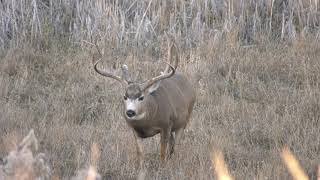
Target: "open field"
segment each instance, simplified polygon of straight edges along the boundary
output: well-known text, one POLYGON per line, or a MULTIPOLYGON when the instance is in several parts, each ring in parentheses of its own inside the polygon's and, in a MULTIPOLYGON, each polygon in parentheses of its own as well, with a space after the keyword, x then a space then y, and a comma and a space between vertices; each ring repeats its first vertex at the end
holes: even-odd
POLYGON ((39 151, 45 153, 53 174, 60 179, 69 179, 78 170, 90 164, 90 149, 93 142, 97 143, 100 153, 97 168, 103 179, 134 179, 137 174, 136 155, 133 135, 122 116, 122 100, 123 92, 119 84, 115 81, 101 77, 94 72, 92 65, 92 56, 96 56, 96 51, 88 42, 97 41, 104 53, 104 65, 117 72, 121 63, 127 63, 133 75, 142 80, 159 73, 163 67, 157 60, 166 58, 167 36, 173 38, 180 50, 180 62, 178 70, 192 76, 197 73, 201 78, 197 84, 197 100, 190 123, 181 142, 177 147, 174 156, 164 166, 160 165, 158 136, 145 140, 149 173, 146 179, 213 179, 212 152, 219 149, 223 152, 231 174, 238 179, 289 179, 290 175, 280 159, 280 152, 286 144, 297 157, 310 179, 316 179, 317 168, 320 162, 320 10, 318 1, 273 1, 242 2, 236 1, 172 1, 127 1, 74 1, 64 0, 59 3, 48 0, 34 1, 0 1, 1 15, 0 26, 3 30, 0 34, 0 157, 4 156, 33 128, 39 141, 39 151))

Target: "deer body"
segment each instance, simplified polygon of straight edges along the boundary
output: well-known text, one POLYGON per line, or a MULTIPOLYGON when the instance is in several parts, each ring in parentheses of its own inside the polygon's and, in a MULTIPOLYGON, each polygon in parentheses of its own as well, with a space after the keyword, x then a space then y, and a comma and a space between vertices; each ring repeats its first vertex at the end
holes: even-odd
POLYGON ((180 74, 176 74, 169 78, 161 81, 157 90, 149 94, 148 102, 146 102, 146 114, 144 118, 137 120, 129 118, 125 113, 124 116, 129 126, 133 128, 137 132, 138 137, 143 138, 151 137, 166 130, 170 128, 172 132, 185 127, 189 119, 195 100, 195 92, 192 86, 185 76, 179 73, 180 74))

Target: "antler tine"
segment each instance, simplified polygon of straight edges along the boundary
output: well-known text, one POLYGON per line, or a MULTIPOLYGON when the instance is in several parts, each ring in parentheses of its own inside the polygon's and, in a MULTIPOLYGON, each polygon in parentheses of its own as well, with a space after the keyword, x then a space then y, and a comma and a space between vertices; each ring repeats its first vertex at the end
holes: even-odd
MULTIPOLYGON (((144 90, 148 88, 155 83, 163 79, 169 78, 174 75, 175 72, 178 65, 178 59, 176 51, 176 47, 174 43, 171 43, 170 48, 168 50, 168 58, 169 62, 163 62, 167 64, 166 68, 165 68, 164 72, 161 72, 161 75, 158 76, 146 81, 144 84, 145 84, 142 89, 144 90), (174 66, 173 66, 169 63, 171 63, 172 55, 174 54, 176 55, 175 62, 174 66), (171 69, 171 72, 168 71, 171 69)), ((170 45, 170 42, 169 43, 170 45)))
POLYGON ((170 63, 166 62, 163 63, 165 63, 170 67, 171 71, 172 72, 168 73, 165 72, 160 75, 149 80, 145 82, 145 83, 142 87, 141 89, 144 91, 145 90, 151 86, 155 83, 159 81, 164 79, 169 78, 175 74, 175 70, 176 70, 170 63))
POLYGON ((122 71, 125 81, 129 84, 133 82, 130 77, 129 75, 128 68, 128 67, 125 63, 124 66, 123 64, 121 68, 122 70, 122 71))
MULTIPOLYGON (((179 57, 178 58, 177 48, 175 44, 176 43, 169 43, 168 55, 167 56, 169 60, 170 64, 174 55, 175 61, 174 68, 176 69, 178 65, 179 57)), ((164 71, 164 73, 168 73, 170 69, 170 67, 171 66, 167 65, 164 71)))
POLYGON ((93 62, 95 71, 101 75, 107 77, 112 78, 122 83, 123 83, 127 84, 128 83, 119 76, 112 74, 109 72, 102 70, 97 67, 99 63, 102 59, 102 54, 96 42, 95 45, 95 46, 100 56, 100 58, 99 59, 95 61, 94 57, 93 60, 93 62))
MULTIPOLYGON (((175 61, 174 68, 177 69, 179 58, 178 54, 179 54, 178 52, 179 50, 176 45, 175 37, 173 35, 169 34, 166 32, 164 32, 165 35, 167 39, 168 50, 167 57, 170 63, 172 63, 172 60, 174 57, 175 61)), ((166 73, 168 73, 170 69, 170 66, 167 65, 164 71, 166 73)))

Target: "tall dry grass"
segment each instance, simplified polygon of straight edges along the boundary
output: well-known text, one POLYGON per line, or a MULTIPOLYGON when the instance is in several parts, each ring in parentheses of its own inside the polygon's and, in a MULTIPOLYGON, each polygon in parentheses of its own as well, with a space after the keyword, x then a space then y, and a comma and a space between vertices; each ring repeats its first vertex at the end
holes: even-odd
POLYGON ((244 45, 250 45, 259 42, 262 34, 269 39, 276 39, 294 41, 302 36, 307 36, 311 32, 319 38, 320 9, 318 0, 294 0, 290 1, 284 0, 279 1, 271 0, 245 1, 221 0, 183 1, 179 0, 171 1, 148 0, 139 1, 101 0, 97 1, 93 0, 84 1, 76 0, 5 0, 0 2, 0 28, 0 48, 5 48, 22 46, 26 43, 45 50, 53 46, 83 45, 83 40, 91 41, 100 40, 106 44, 110 44, 124 51, 133 47, 141 50, 148 47, 155 51, 163 38, 165 32, 173 36, 181 42, 181 46, 185 48, 196 47, 205 44, 208 36, 218 36, 222 33, 235 43, 239 41, 244 45))
MULTIPOLYGON (((288 147, 284 147, 281 153, 281 156, 288 170, 292 176, 294 180, 307 180, 309 179, 307 175, 305 173, 303 169, 296 158, 289 149, 288 147)), ((215 167, 215 172, 217 179, 222 180, 231 180, 233 179, 229 173, 228 170, 226 163, 225 163, 223 155, 221 151, 215 151, 213 154, 212 162, 214 167, 215 167)), ((318 174, 317 179, 319 179, 319 171, 318 174)))
POLYGON ((95 167, 103 179, 131 179, 137 176, 136 157, 132 134, 121 116, 122 105, 121 100, 123 90, 116 82, 97 76, 93 70, 91 60, 95 52, 87 42, 97 42, 104 53, 104 65, 117 73, 121 63, 127 63, 133 75, 142 80, 159 73, 162 67, 157 60, 165 58, 167 37, 174 38, 180 50, 180 62, 178 70, 189 75, 197 73, 201 76, 197 90, 198 99, 188 128, 172 159, 162 167, 159 163, 158 136, 145 141, 147 155, 148 179, 214 179, 211 157, 212 146, 220 148, 225 155, 225 161, 233 177, 241 179, 287 179, 291 177, 281 161, 279 153, 284 145, 288 146, 298 158, 310 179, 315 179, 318 169, 320 149, 319 129, 320 109, 320 84, 319 5, 318 1, 305 1, 301 0, 287 1, 235 1, 231 0, 195 1, 97 1, 41 0, 10 1, 2 0, 0 4, 0 48, 0 157, 4 157, 14 146, 14 142, 33 128, 38 137, 40 151, 48 155, 53 176, 62 179, 69 179, 77 176, 76 171, 90 165, 91 142, 96 142, 100 153, 99 158, 95 167))

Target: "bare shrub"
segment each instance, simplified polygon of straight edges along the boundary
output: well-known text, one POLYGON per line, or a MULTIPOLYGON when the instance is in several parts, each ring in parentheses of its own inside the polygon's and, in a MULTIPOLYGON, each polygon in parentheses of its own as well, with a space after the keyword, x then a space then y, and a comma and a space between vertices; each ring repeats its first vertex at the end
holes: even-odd
POLYGON ((85 169, 78 171, 76 176, 71 178, 71 180, 102 180, 101 176, 97 173, 94 167, 91 166, 87 169, 85 169))
POLYGON ((97 166, 100 154, 99 148, 97 144, 95 143, 93 143, 91 147, 91 157, 90 164, 89 168, 79 170, 75 176, 70 179, 73 180, 102 180, 102 179, 101 175, 97 173, 97 166))
POLYGON ((50 169, 46 162, 46 158, 45 154, 41 153, 34 155, 34 154, 38 149, 38 142, 32 129, 28 134, 17 147, 17 148, 9 153, 2 161, 0 165, 0 179, 11 180, 9 179, 16 180, 14 179, 29 180, 37 179, 42 180, 50 180, 50 169))

